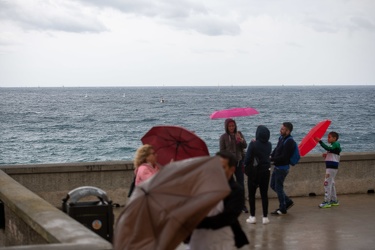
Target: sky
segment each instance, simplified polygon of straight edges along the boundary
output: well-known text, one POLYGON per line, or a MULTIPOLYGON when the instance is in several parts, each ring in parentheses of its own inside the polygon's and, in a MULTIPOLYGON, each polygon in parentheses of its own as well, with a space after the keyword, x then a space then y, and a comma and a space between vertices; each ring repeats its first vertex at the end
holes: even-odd
POLYGON ((375 85, 375 0, 316 0, 312 1, 290 0, 208 0, 204 1, 196 0, 104 0, 0 0, 0 87, 63 87, 120 86, 238 86, 311 85, 375 85))

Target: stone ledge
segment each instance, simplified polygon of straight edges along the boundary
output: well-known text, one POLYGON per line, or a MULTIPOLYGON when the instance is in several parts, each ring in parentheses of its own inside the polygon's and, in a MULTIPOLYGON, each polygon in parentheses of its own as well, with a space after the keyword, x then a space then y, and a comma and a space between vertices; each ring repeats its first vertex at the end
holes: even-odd
POLYGON ((65 244, 61 243, 62 244, 55 244, 35 245, 27 245, 17 246, 1 247, 1 250, 74 250, 78 249, 83 250, 102 249, 108 249, 106 248, 98 248, 98 246, 93 244, 74 244, 70 243, 65 244))
POLYGON ((51 173, 61 173, 84 172, 93 172, 112 171, 116 171, 133 170, 133 161, 108 161, 106 162, 93 162, 71 163, 65 163, 43 164, 7 165, 0 166, 0 170, 3 170, 5 173, 13 175, 20 174, 28 174, 51 173))
MULTIPOLYGON (((352 152, 348 153, 342 153, 340 157, 340 163, 347 161, 355 161, 370 160, 374 160, 375 158, 375 152, 352 152)), ((307 156, 301 157, 300 163, 307 163, 324 162, 324 157, 323 159, 322 154, 308 154, 307 156)))
MULTIPOLYGON (((12 178, 2 171, 0 169, 0 198, 4 203, 6 209, 10 209, 19 219, 23 221, 34 231, 44 239, 48 243, 66 243, 88 245, 95 245, 97 249, 112 249, 112 245, 108 242, 70 217, 17 182, 12 178)), ((7 228, 3 231, 9 232, 7 228)))
MULTIPOLYGON (((22 174, 53 173, 61 173, 84 172, 92 172, 133 170, 133 161, 107 161, 103 162, 82 162, 64 163, 42 164, 34 164, 12 165, 0 165, 0 170, 3 170, 5 173, 13 175, 22 174)), ((351 161, 356 161, 375 160, 375 152, 349 152, 341 154, 340 162, 351 161)), ((301 157, 300 163, 311 163, 324 162, 324 160, 320 154, 308 154, 307 156, 301 157)))

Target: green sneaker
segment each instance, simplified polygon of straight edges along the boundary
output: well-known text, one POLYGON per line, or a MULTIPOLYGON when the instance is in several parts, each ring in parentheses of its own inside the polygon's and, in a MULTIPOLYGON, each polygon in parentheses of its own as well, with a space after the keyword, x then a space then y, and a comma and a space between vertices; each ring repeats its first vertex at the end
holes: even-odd
POLYGON ((331 199, 330 204, 332 206, 339 206, 339 204, 338 200, 336 201, 332 201, 331 199))
POLYGON ((320 204, 319 207, 322 208, 330 208, 331 206, 330 202, 324 202, 320 204))

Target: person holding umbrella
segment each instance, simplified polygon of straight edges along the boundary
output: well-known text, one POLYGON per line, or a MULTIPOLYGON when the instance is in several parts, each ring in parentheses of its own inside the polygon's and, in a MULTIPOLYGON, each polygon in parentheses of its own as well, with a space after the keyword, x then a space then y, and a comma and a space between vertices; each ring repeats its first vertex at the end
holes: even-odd
POLYGON ((318 206, 321 208, 329 208, 332 206, 338 206, 339 204, 337 197, 335 185, 335 177, 337 174, 339 165, 341 148, 339 141, 338 143, 339 134, 333 131, 328 134, 327 142, 331 144, 330 146, 321 141, 320 137, 315 137, 314 140, 320 144, 327 152, 322 154, 325 159, 326 167, 325 182, 324 180, 325 197, 323 202, 318 206))
POLYGON ((147 144, 146 144, 138 148, 138 149, 135 156, 134 163, 135 168, 134 172, 136 176, 135 181, 135 186, 139 185, 141 183, 149 178, 155 174, 160 170, 159 166, 157 164, 157 155, 155 151, 151 145, 147 144))
POLYGON ((216 155, 220 157, 221 166, 224 170, 226 176, 231 190, 230 194, 216 205, 202 221, 198 225, 191 235, 189 244, 190 250, 211 249, 231 249, 240 248, 250 243, 243 231, 237 217, 241 214, 242 207, 244 202, 244 189, 233 179, 233 173, 235 172, 237 161, 233 154, 227 151, 219 151, 216 155))
MULTIPOLYGON (((221 135, 220 140, 220 151, 228 151, 232 153, 235 157, 237 162, 235 172, 236 181, 245 189, 244 184, 243 161, 244 155, 244 151, 247 147, 247 143, 242 133, 237 130, 237 126, 235 120, 229 118, 225 120, 225 133, 221 135)), ((243 212, 248 213, 248 211, 245 204, 243 204, 243 212)))

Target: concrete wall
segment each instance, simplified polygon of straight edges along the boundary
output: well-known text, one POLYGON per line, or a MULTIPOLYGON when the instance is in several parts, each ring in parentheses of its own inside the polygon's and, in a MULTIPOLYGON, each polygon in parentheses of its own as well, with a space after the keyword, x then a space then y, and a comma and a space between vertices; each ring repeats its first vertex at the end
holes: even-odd
MULTIPOLYGON (((5 172, 17 181, 56 207, 61 207, 62 200, 66 195, 71 190, 81 186, 94 186, 106 191, 109 197, 114 203, 125 204, 127 199, 127 192, 133 177, 133 163, 129 161, 115 161, 111 162, 79 163, 48 164, 32 165, 4 165, 0 167, 5 172)), ((336 186, 338 194, 342 194, 365 193, 375 188, 375 152, 369 152, 365 153, 345 153, 341 156, 341 160, 338 174, 336 180, 336 186)), ((290 172, 285 182, 285 189, 288 195, 293 196, 307 196, 311 193, 318 195, 324 195, 324 190, 323 186, 325 171, 324 159, 319 155, 314 154, 303 157, 298 165, 291 167, 290 172)), ((271 189, 269 192, 270 197, 277 197, 271 189)))
MULTIPOLYGON (((5 204, 6 230, 0 230, 0 246, 39 244, 45 245, 35 245, 35 249, 52 248, 64 248, 59 243, 64 242, 66 248, 75 248, 80 244, 84 246, 90 246, 93 241, 80 242, 77 238, 77 231, 82 239, 92 239, 97 240, 103 244, 101 249, 110 249, 111 245, 59 210, 63 200, 69 191, 82 186, 94 186, 104 190, 112 201, 121 205, 125 204, 127 200, 127 192, 133 177, 133 163, 128 161, 116 161, 112 162, 76 163, 29 165, 6 165, 0 166, 0 198, 5 204)), ((336 186, 338 194, 366 193, 375 189, 375 151, 366 153, 346 153, 342 155, 338 175, 336 181, 336 186)), ((290 173, 286 179, 285 186, 286 193, 291 196, 306 196, 310 194, 323 195, 324 191, 323 186, 325 171, 324 159, 319 155, 311 155, 302 158, 299 164, 291 168, 290 173)), ((270 197, 276 197, 275 193, 270 189, 270 197)))
POLYGON ((15 180, 53 205, 60 208, 62 203, 62 199, 65 198, 68 192, 78 187, 85 186, 95 186, 105 191, 114 203, 125 204, 127 195, 128 188, 133 178, 133 162, 114 161, 112 162, 73 163, 51 164, 19 165, 12 165, 0 166, 1 169, 15 180))
MULTIPOLYGON (((345 153, 341 155, 340 163, 335 185, 338 194, 348 194, 365 193, 373 191, 375 187, 375 152, 369 152, 367 153, 345 153)), ((319 155, 311 155, 302 158, 300 163, 295 166, 291 167, 290 172, 285 182, 285 189, 288 195, 295 196, 306 196, 313 193, 317 195, 324 195, 324 186, 325 166, 324 159, 319 155)))
POLYGON ((31 248, 39 249, 44 247, 48 244, 62 245, 66 244, 75 247, 83 245, 91 246, 91 249, 112 249, 112 245, 108 242, 67 215, 46 201, 17 182, 9 176, 0 170, 0 198, 4 205, 5 215, 0 215, 5 221, 5 228, 0 230, 0 246, 35 245, 31 248))

